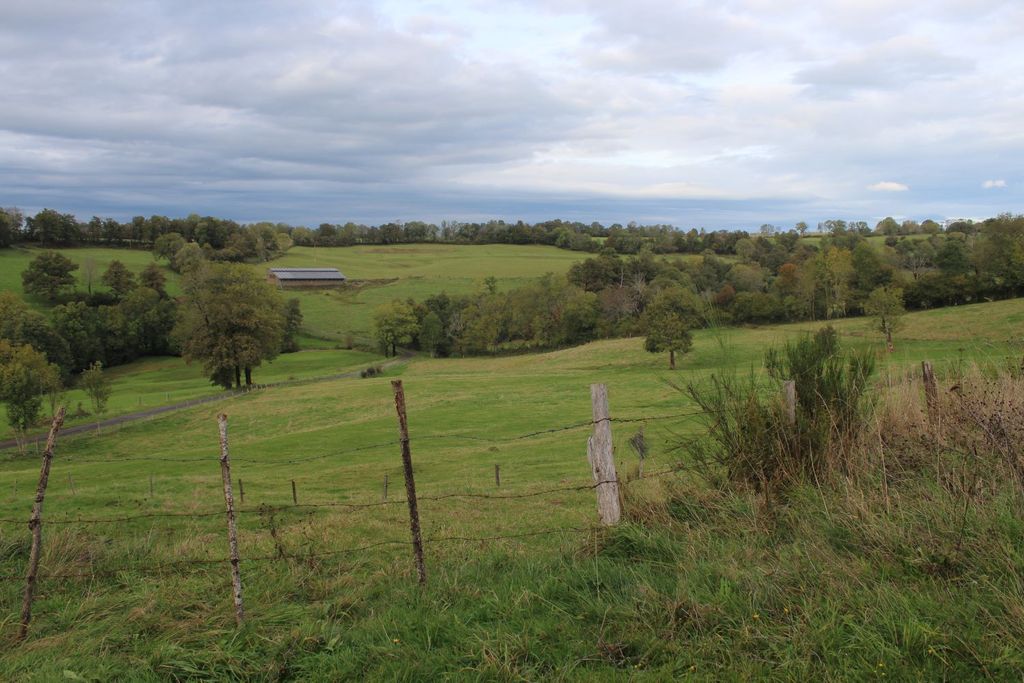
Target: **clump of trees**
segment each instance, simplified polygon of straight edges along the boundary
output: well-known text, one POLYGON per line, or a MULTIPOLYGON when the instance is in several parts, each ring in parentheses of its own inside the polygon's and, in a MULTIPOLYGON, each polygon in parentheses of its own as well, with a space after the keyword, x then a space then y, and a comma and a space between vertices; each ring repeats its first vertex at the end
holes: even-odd
POLYGON ((46 355, 25 344, 11 344, 7 339, 0 339, 0 402, 4 403, 9 424, 13 429, 19 442, 19 447, 24 455, 24 439, 26 431, 38 422, 41 414, 44 396, 51 392, 59 391, 61 384, 60 371, 55 365, 47 361, 46 355))

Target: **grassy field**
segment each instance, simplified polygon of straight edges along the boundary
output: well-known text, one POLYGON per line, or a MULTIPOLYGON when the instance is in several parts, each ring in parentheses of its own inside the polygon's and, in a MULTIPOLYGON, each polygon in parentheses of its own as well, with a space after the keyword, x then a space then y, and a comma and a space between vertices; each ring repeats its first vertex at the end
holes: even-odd
MULTIPOLYGON (((513 498, 435 497, 448 494, 517 494, 588 485, 589 383, 608 384, 613 418, 639 420, 612 424, 620 475, 628 477, 638 462, 626 441, 642 427, 651 449, 645 468, 652 473, 677 461, 677 440, 700 426, 693 417, 658 419, 693 409, 670 382, 703 382, 712 373, 758 367, 765 348, 815 325, 700 331, 677 372, 669 373, 665 356, 645 353, 639 338, 607 341, 541 355, 450 360, 419 359, 394 371, 405 383, 427 555, 428 585, 419 590, 409 555, 390 376, 279 388, 122 427, 119 432, 62 439, 47 494, 42 573, 68 577, 42 579, 30 640, 13 644, 29 534, 24 530, 39 463, 10 454, 0 462, 0 520, 0 606, 0 679, 207 680, 471 679, 476 680, 862 679, 1021 678, 1023 636, 1014 625, 1022 548, 1019 518, 1007 513, 993 533, 1005 546, 1006 568, 981 567, 949 579, 913 572, 913 542, 882 552, 867 539, 863 556, 848 555, 861 531, 852 516, 822 514, 818 495, 808 495, 766 521, 755 497, 717 498, 675 478, 642 480, 629 487, 630 522, 612 531, 587 531, 595 522, 593 491, 584 489, 513 498), (239 526, 248 623, 235 630, 225 563, 167 565, 182 560, 219 560, 225 553, 215 415, 229 413, 234 478, 245 483, 239 526), (641 501, 674 498, 690 496, 672 524, 650 524, 641 501), (384 476, 390 477, 392 505, 353 507, 381 502, 384 476), (502 488, 494 487, 494 464, 501 466, 502 488), (292 480, 302 505, 291 507, 292 480)), ((1019 361, 1023 300, 912 314, 885 364, 899 373, 931 358, 942 374, 971 359, 1000 365, 1019 361)), ((847 344, 884 348, 862 320, 838 322, 847 344)), ((912 518, 932 535, 952 523, 937 506, 932 517, 912 518)))
MULTIPOLYGON (((444 291, 454 294, 470 292, 481 286, 484 276, 496 277, 499 289, 509 289, 547 273, 563 273, 575 262, 587 258, 588 254, 541 246, 416 244, 387 246, 361 246, 346 248, 320 248, 294 247, 285 256, 270 263, 249 266, 262 276, 269 267, 335 267, 356 283, 334 290, 284 292, 300 299, 304 316, 305 348, 333 346, 351 336, 360 342, 367 343, 371 337, 373 309, 389 300, 412 298, 419 300, 444 291)), ((58 249, 81 267, 75 272, 81 290, 86 290, 82 265, 90 260, 97 265, 93 290, 105 290, 98 280, 112 259, 119 259, 136 274, 153 260, 149 251, 101 248, 58 249)), ((0 250, 0 290, 22 292, 21 273, 41 250, 34 248, 0 250)), ((178 293, 178 276, 162 263, 171 295, 178 293)), ((43 308, 43 302, 29 298, 34 307, 43 308)))
MULTIPOLYGON (((112 394, 105 413, 98 417, 103 419, 207 396, 224 393, 223 389, 211 385, 203 373, 200 365, 188 365, 179 357, 150 358, 111 368, 107 371, 112 381, 112 394)), ((352 350, 310 350, 281 356, 254 371, 254 380, 261 384, 334 375, 365 368, 382 362, 383 358, 374 354, 352 350)), ((93 410, 86 393, 78 388, 67 392, 64 400, 73 414, 79 405, 88 413, 93 410)), ((5 408, 0 405, 0 440, 14 437, 7 422, 5 408)), ((96 415, 69 418, 66 423, 70 426, 94 422, 96 415)))

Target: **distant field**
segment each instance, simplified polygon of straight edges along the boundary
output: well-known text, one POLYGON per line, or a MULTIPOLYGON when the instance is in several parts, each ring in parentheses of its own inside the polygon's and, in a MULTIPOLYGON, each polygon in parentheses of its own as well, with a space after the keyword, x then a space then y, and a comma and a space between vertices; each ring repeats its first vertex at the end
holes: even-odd
MULTIPOLYGON (((760 644, 741 640, 754 614, 784 613, 758 590, 746 591, 743 546, 733 546, 712 565, 694 565, 690 554, 718 549, 717 537, 677 558, 639 526, 626 528, 611 549, 579 533, 428 546, 429 588, 416 592, 406 541, 408 533, 402 506, 299 508, 260 514, 259 504, 289 505, 294 479, 301 503, 374 503, 381 500, 383 478, 390 476, 392 498, 401 498, 401 470, 389 376, 274 389, 125 426, 116 433, 62 439, 45 507, 50 521, 163 512, 222 512, 215 415, 229 414, 235 478, 243 480, 246 496, 241 512, 242 557, 275 556, 272 532, 295 559, 242 564, 250 623, 235 636, 224 567, 216 564, 151 576, 133 565, 225 555, 222 517, 148 518, 111 525, 54 524, 47 526, 43 573, 90 571, 88 562, 116 576, 43 582, 29 645, 0 652, 0 678, 59 678, 65 669, 98 680, 139 675, 143 680, 253 677, 286 667, 295 678, 432 678, 465 666, 503 680, 502 671, 528 672, 524 677, 618 678, 617 660, 599 657, 568 677, 571 663, 602 645, 609 628, 639 649, 628 657, 631 669, 666 666, 653 680, 671 680, 675 660, 689 665, 686 642, 646 628, 644 595, 697 596, 729 619, 727 634, 760 654, 760 644), (393 540, 397 545, 315 559, 303 556, 393 540)), ((649 447, 648 472, 676 461, 675 443, 699 426, 693 418, 652 419, 692 410, 692 404, 669 383, 703 382, 711 373, 757 369, 767 346, 821 325, 811 324, 698 332, 677 373, 668 372, 666 355, 645 353, 640 338, 604 341, 546 354, 450 360, 418 359, 391 373, 404 377, 419 494, 510 493, 587 484, 586 441, 590 416, 589 383, 608 383, 612 417, 640 420, 612 425, 621 476, 638 466, 627 440, 642 428, 649 447), (493 465, 501 465, 502 490, 494 489, 493 465)), ((962 361, 1017 362, 1024 300, 912 314, 891 356, 862 320, 837 322, 846 343, 875 348, 885 366, 913 372, 922 358, 935 361, 941 375, 962 361)), ((420 508, 426 538, 512 535, 593 523, 593 491, 582 489, 537 497, 424 501, 420 508)), ((24 519, 39 463, 11 455, 0 460, 0 518, 24 519)), ((792 607, 831 622, 820 638, 866 638, 886 615, 883 605, 864 604, 853 623, 831 613, 826 602, 792 607)), ((18 576, 24 569, 25 531, 0 525, 0 573, 18 576)), ((12 630, 21 585, 0 583, 0 633, 12 630)), ((883 657, 872 650, 866 664, 855 647, 825 651, 830 661, 873 670, 883 657)), ((755 673, 761 657, 725 647, 716 679, 737 665, 755 673)), ((145 367, 123 370, 125 401, 148 382, 145 367)), ((180 371, 155 360, 149 393, 164 391, 160 373, 176 377, 180 371)), ((337 356, 295 355, 312 372, 337 356)), ((680 620, 709 618, 676 605, 680 620)), ((744 519, 762 514, 753 508, 735 512, 744 519)))
MULTIPOLYGON (((497 278, 499 289, 509 289, 548 273, 563 274, 574 263, 591 255, 544 246, 415 244, 408 245, 319 248, 293 247, 283 258, 250 267, 262 277, 270 267, 336 267, 351 280, 364 281, 360 285, 321 291, 285 291, 283 295, 300 298, 304 317, 304 330, 308 337, 320 338, 319 342, 306 338, 306 347, 325 346, 344 341, 349 334, 365 344, 372 335, 372 318, 375 307, 396 298, 422 299, 444 291, 454 294, 473 292, 488 275, 497 278)), ((111 260, 118 259, 136 274, 153 261, 149 251, 97 248, 58 249, 79 265, 91 258, 96 264, 95 290, 104 290, 98 279, 111 260)), ((22 291, 20 274, 41 249, 0 249, 0 290, 22 291)), ((168 281, 168 291, 176 295, 178 276, 161 262, 168 281)), ((83 273, 80 267, 76 274, 84 291, 83 273)), ((43 302, 29 299, 39 309, 43 302)))

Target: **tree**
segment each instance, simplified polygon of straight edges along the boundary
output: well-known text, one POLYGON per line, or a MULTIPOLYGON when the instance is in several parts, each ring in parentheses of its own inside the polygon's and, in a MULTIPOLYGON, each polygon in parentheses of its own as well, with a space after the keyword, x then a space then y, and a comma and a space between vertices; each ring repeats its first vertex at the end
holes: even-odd
POLYGON ((164 258, 169 262, 172 262, 179 250, 185 246, 186 242, 182 235, 176 232, 172 232, 158 236, 154 242, 153 255, 155 259, 164 258))
POLYGON ((22 284, 25 292, 41 296, 52 302, 56 300, 65 290, 74 287, 75 279, 72 273, 79 267, 60 253, 52 251, 47 251, 38 255, 22 273, 22 284))
POLYGON ((241 387, 241 373, 244 368, 247 387, 252 384, 252 369, 276 357, 281 349, 285 323, 280 297, 275 289, 247 267, 235 264, 217 264, 203 263, 182 277, 183 296, 172 336, 180 343, 182 353, 187 362, 200 361, 208 376, 215 382, 230 389, 232 377, 236 387, 241 387))
POLYGON ((898 330, 902 323, 902 317, 905 312, 903 290, 899 288, 880 287, 872 291, 864 305, 865 313, 874 318, 876 329, 885 335, 888 353, 894 352, 893 333, 898 330))
POLYGON ((438 349, 444 341, 444 329, 443 324, 439 316, 434 311, 430 311, 423 319, 419 335, 419 340, 420 348, 430 353, 431 357, 436 357, 438 349))
POLYGON ((386 355, 396 355, 398 345, 410 343, 419 331, 419 324, 413 308, 409 303, 399 300, 395 300, 377 307, 374 319, 377 340, 386 355))
POLYGON ((28 345, 13 345, 5 340, 0 340, 0 399, 5 405, 9 424, 15 431, 23 454, 24 452, 24 435, 27 430, 39 421, 43 396, 55 386, 60 384, 59 370, 47 361, 45 356, 28 345))
POLYGON ((15 240, 18 229, 15 225, 13 217, 8 214, 6 210, 0 209, 0 248, 6 248, 11 246, 15 240))
POLYGON ((156 291, 161 298, 165 298, 167 295, 165 287, 166 285, 166 277, 159 266, 155 263, 149 263, 142 271, 139 277, 139 281, 142 286, 156 291))
POLYGON ((102 276, 101 280, 112 292, 118 299, 122 298, 133 289, 136 287, 136 280, 134 274, 129 271, 120 260, 112 260, 107 269, 102 276))
POLYGON ((303 320, 299 299, 293 298, 287 301, 284 305, 283 313, 284 319, 284 331, 282 345, 282 353, 291 353, 299 350, 297 336, 300 330, 303 320))
POLYGON ((101 362, 95 361, 88 369, 81 374, 79 385, 89 397, 96 413, 101 414, 106 412, 106 405, 112 393, 111 382, 103 371, 101 362))
POLYGON ((203 250, 197 243, 191 242, 183 245, 174 255, 171 260, 170 267, 176 272, 181 273, 185 273, 196 270, 204 262, 204 255, 203 250))
POLYGON ((97 268, 96 261, 92 258, 87 258, 83 260, 81 267, 81 275, 87 287, 88 294, 92 294, 92 287, 95 279, 97 268))
POLYGON ((672 371, 676 368, 675 357, 676 352, 685 353, 691 348, 692 340, 689 330, 696 315, 696 307, 692 298, 686 291, 679 288, 663 289, 657 293, 645 312, 645 323, 647 331, 644 348, 651 353, 669 351, 669 366, 672 371))

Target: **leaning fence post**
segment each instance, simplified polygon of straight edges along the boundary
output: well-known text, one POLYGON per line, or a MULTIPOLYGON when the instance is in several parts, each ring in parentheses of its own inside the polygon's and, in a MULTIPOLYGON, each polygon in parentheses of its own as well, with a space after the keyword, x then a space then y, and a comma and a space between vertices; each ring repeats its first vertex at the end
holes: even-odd
POLYGON ((784 405, 786 418, 789 425, 792 426, 796 424, 796 404, 797 400, 796 385, 794 380, 788 380, 783 383, 784 405))
POLYGON ((922 374, 926 398, 926 402, 929 418, 934 420, 937 414, 938 392, 932 363, 928 361, 922 361, 922 374))
POLYGON ((425 586, 426 576, 415 486, 410 447, 404 391, 401 380, 392 380, 396 411, 398 416, 401 449, 406 490, 410 521, 410 527, 419 583, 425 586))
POLYGON ((500 464, 496 463, 494 467, 495 483, 497 488, 500 488, 501 484, 500 469, 500 464))
POLYGON ((295 480, 291 480, 291 487, 293 500, 293 504, 296 505, 298 504, 297 499, 297 492, 295 480))
POLYGON ((621 513, 619 498, 619 489, 613 454, 613 446, 606 384, 591 384, 592 411, 594 432, 587 442, 587 454, 595 482, 598 510, 603 525, 615 525, 620 521, 621 513))
POLYGON ((220 461, 226 510, 230 557, 231 573, 236 622, 240 626, 244 618, 244 612, 242 598, 242 589, 239 564, 240 564, 237 539, 237 531, 230 470, 227 430, 227 416, 223 413, 218 416, 218 421, 220 440, 220 461))
POLYGON ((26 579, 18 640, 23 640, 27 635, 29 625, 36 582, 42 539, 42 509, 49 477, 57 433, 62 425, 64 420, 66 409, 62 406, 58 410, 52 421, 45 448, 43 452, 40 475, 31 517, 28 526, 32 533, 32 542, 26 579))

